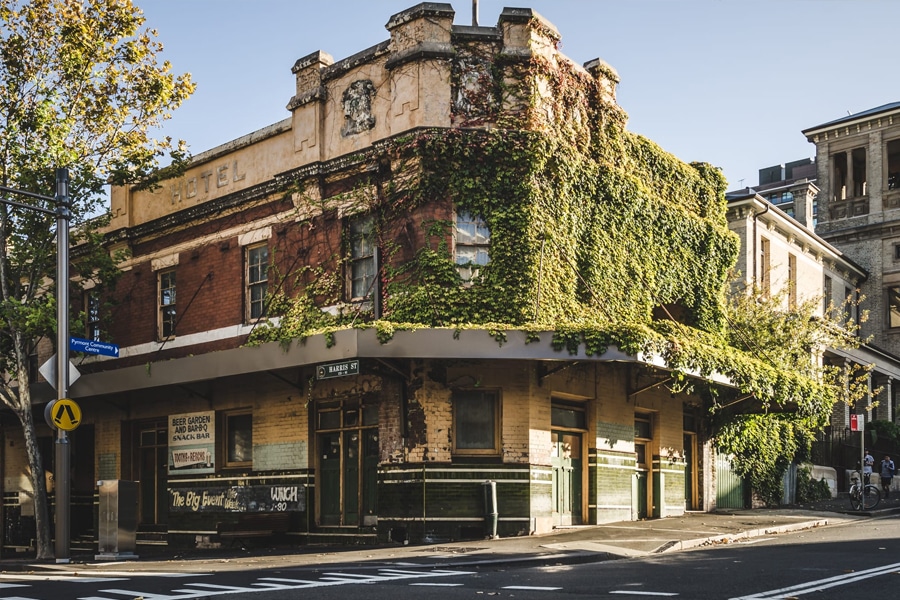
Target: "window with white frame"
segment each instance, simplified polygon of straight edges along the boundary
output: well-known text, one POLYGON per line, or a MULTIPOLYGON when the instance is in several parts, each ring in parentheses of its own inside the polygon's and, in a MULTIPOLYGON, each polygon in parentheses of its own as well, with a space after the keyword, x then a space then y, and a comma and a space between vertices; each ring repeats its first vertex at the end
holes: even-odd
POLYGON ((463 281, 470 281, 478 276, 479 267, 489 264, 489 251, 491 234, 484 219, 465 210, 458 210, 456 216, 455 239, 455 261, 459 273, 463 281))
POLYGON ((266 243, 246 247, 246 271, 245 275, 246 285, 246 301, 247 317, 249 321, 255 321, 265 316, 268 281, 269 251, 266 243))
POLYGON ((500 451, 500 396, 497 390, 455 390, 452 395, 453 425, 453 453, 457 455, 498 455, 500 451))
POLYGON ((175 335, 176 313, 176 273, 174 269, 159 272, 158 277, 158 319, 159 335, 162 340, 169 339, 175 335))
POLYGON ((349 222, 350 240, 350 295, 352 300, 360 300, 369 298, 373 295, 376 272, 374 229, 374 221, 371 215, 364 215, 351 218, 349 222))

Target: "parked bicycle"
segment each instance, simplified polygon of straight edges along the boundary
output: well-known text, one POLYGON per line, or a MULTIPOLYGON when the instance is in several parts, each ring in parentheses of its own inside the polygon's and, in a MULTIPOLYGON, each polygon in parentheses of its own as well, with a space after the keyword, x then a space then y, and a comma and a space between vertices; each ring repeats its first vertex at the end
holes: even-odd
POLYGON ((881 493, 877 486, 866 482, 864 485, 858 471, 851 476, 851 484, 849 494, 850 503, 853 510, 867 510, 875 508, 880 503, 881 497, 881 493))

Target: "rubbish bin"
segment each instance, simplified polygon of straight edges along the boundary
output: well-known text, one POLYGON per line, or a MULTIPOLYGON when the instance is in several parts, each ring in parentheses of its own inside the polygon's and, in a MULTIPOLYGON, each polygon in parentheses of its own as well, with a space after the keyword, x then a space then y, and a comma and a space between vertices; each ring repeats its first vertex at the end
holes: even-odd
POLYGON ((97 482, 99 491, 98 538, 99 554, 95 556, 95 560, 117 560, 139 558, 135 554, 138 505, 138 482, 122 480, 102 480, 97 482))
POLYGON ((485 534, 487 539, 497 539, 498 513, 497 503, 496 482, 490 480, 483 482, 485 523, 485 534))

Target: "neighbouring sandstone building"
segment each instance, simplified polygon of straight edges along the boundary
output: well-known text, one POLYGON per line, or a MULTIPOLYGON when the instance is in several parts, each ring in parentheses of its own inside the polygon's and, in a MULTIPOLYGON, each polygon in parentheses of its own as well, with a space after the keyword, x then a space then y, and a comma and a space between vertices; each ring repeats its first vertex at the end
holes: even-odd
POLYGON ((873 337, 872 343, 896 355, 900 355, 900 234, 896 231, 900 218, 900 103, 892 103, 851 115, 804 130, 804 135, 816 146, 817 184, 820 190, 817 232, 827 241, 840 249, 868 271, 870 277, 860 286, 870 310, 870 320, 862 326, 862 335, 873 337))
MULTIPOLYGON (((71 394, 81 406, 85 421, 72 435, 76 533, 90 533, 97 480, 137 480, 142 542, 207 546, 224 543, 240 528, 298 540, 435 540, 544 533, 555 526, 672 516, 716 506, 704 396, 674 387, 661 357, 624 350, 606 340, 567 337, 547 325, 588 310, 616 317, 631 309, 635 318, 660 314, 698 326, 716 319, 714 302, 736 250, 713 173, 681 162, 624 129, 625 117, 615 101, 617 73, 599 59, 577 66, 557 50, 560 37, 554 26, 530 9, 504 9, 495 27, 453 25, 454 12, 448 4, 422 3, 388 19, 389 40, 340 61, 316 51, 293 64, 296 86, 286 120, 195 156, 186 171, 150 190, 114 188, 108 237, 111 251, 128 251, 116 289, 90 284, 83 299, 87 338, 117 343, 118 357, 81 356, 71 394), (646 236, 642 218, 673 232, 690 232, 690 244, 646 236), (645 273, 630 270, 628 259, 645 252, 659 267, 645 273), (635 213, 619 227, 600 230, 598 221, 622 217, 621 198, 635 213), (572 164, 593 169, 591 177, 569 177, 572 164), (589 191, 610 201, 581 202, 589 191), (507 330, 491 326, 498 321, 521 326, 507 330)), ((4 422, 4 546, 28 546, 29 504, 22 449, 14 429, 4 422)), ((712 377, 698 380, 728 392, 732 383, 712 377)))

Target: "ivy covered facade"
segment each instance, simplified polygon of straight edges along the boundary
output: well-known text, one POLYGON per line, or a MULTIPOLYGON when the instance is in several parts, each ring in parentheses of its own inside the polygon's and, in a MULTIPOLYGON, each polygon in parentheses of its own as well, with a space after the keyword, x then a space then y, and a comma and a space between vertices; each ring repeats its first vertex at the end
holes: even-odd
MULTIPOLYGON (((119 357, 82 357, 71 394, 82 406, 84 425, 72 434, 76 459, 93 468, 86 480, 139 480, 140 526, 168 545, 226 545, 228 529, 249 513, 274 514, 270 535, 299 542, 322 540, 424 541, 542 533, 556 526, 671 516, 716 507, 710 416, 716 406, 750 396, 761 407, 798 406, 809 415, 831 400, 812 379, 765 363, 724 343, 723 296, 739 244, 727 224, 723 177, 711 165, 684 163, 626 128, 626 115, 616 102, 617 72, 598 59, 580 67, 558 51, 560 35, 551 24, 530 9, 504 9, 495 27, 453 26, 454 10, 447 4, 424 3, 389 18, 390 39, 339 62, 319 51, 293 65, 297 86, 284 121, 194 157, 189 167, 150 190, 114 188, 108 238, 111 251, 128 252, 114 290, 98 282, 83 300, 88 326, 85 337, 119 344, 119 357)), ((90 506, 95 490, 77 484, 72 493, 90 506)), ((19 468, 17 452, 5 453, 6 472, 19 468)), ((27 525, 27 508, 9 511, 27 525)))

